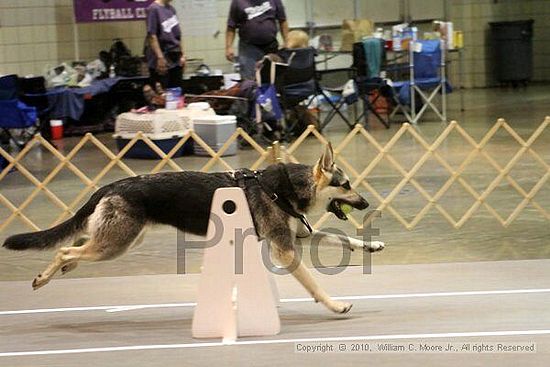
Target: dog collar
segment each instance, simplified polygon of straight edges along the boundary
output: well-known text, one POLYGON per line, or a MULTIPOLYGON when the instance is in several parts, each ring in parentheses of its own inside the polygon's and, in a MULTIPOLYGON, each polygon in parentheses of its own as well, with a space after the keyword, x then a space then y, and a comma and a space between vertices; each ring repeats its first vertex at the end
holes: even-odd
MULTIPOLYGON (((251 181, 257 183, 260 187, 279 208, 289 215, 300 220, 311 234, 314 231, 304 215, 297 212, 287 198, 278 194, 262 182, 261 178, 262 174, 260 171, 252 171, 248 169, 241 169, 234 172, 234 179, 236 180, 239 187, 246 191, 251 181)), ((291 184, 286 170, 282 167, 284 178, 291 184)))

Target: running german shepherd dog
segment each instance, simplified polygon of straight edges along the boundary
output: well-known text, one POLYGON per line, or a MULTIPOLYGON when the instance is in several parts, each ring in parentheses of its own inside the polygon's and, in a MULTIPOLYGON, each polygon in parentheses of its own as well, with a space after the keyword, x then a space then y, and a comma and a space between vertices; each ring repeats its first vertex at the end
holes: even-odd
MULTIPOLYGON (((46 249, 59 245, 77 243, 76 246, 61 247, 50 265, 34 279, 32 285, 35 290, 48 283, 53 275, 59 270, 64 274, 76 268, 79 261, 100 261, 116 258, 142 240, 145 227, 151 224, 166 224, 188 233, 205 235, 208 227, 211 202, 216 188, 241 186, 244 190, 258 235, 270 241, 271 251, 284 267, 293 264, 296 255, 298 265, 292 267, 292 273, 317 302, 321 302, 332 311, 339 313, 348 312, 353 305, 333 300, 317 284, 294 250, 296 234, 303 230, 304 225, 310 228, 304 215, 313 210, 319 209, 334 213, 341 220, 348 219, 340 206, 345 203, 359 210, 368 208, 368 202, 351 188, 349 179, 343 171, 335 165, 330 143, 315 166, 296 164, 275 164, 261 171, 240 170, 233 172, 208 173, 190 172, 161 173, 122 179, 101 188, 68 220, 52 228, 42 231, 15 235, 8 238, 2 246, 13 250, 46 249)), ((385 246, 380 242, 365 242, 351 238, 342 238, 327 233, 315 232, 322 236, 319 243, 339 246, 346 245, 372 252, 382 250, 385 246)))

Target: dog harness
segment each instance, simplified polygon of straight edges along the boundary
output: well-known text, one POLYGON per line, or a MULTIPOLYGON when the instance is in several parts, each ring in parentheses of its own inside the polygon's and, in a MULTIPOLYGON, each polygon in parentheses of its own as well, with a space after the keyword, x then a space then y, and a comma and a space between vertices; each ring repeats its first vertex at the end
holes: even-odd
MULTIPOLYGON (((234 177, 239 187, 246 191, 247 188, 252 184, 258 185, 279 208, 289 215, 300 220, 311 234, 314 231, 304 215, 297 212, 287 198, 278 194, 262 182, 261 178, 263 173, 259 171, 252 171, 248 169, 241 169, 234 172, 234 177)), ((286 170, 283 166, 281 170, 285 172, 281 173, 283 177, 291 187, 290 179, 286 170)))

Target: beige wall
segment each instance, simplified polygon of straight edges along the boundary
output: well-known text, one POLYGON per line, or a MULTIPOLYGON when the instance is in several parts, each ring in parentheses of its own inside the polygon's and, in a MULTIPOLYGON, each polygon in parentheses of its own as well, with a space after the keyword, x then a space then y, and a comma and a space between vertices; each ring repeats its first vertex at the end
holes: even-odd
MULTIPOLYGON (((0 0, 0 74, 15 73, 22 75, 33 74, 42 74, 47 66, 54 66, 60 62, 74 60, 75 46, 72 19, 73 15, 72 0, 0 0)), ((550 17, 550 3, 544 0, 443 0, 449 2, 450 17, 455 23, 455 29, 464 30, 465 49, 464 56, 464 84, 468 87, 482 87, 494 84, 491 74, 490 57, 490 45, 487 41, 490 21, 513 20, 530 18, 535 19, 534 46, 534 81, 550 81, 550 34, 545 23, 550 17)), ((123 38, 135 54, 141 54, 145 32, 144 21, 78 24, 78 41, 81 59, 88 60, 95 58, 100 50, 109 48, 113 38, 123 38)), ((185 36, 185 24, 183 24, 184 40, 184 47, 189 58, 201 58, 212 67, 230 71, 231 66, 224 58, 224 36, 226 16, 230 0, 218 0, 218 27, 220 34, 216 37, 209 35, 194 37, 185 36)), ((336 44, 341 31, 332 31, 336 44)), ((456 78, 456 66, 451 73, 456 78)))
MULTIPOLYGON (((113 22, 101 23, 79 24, 78 28, 80 44, 81 58, 89 60, 96 57, 99 50, 109 48, 113 38, 122 38, 134 54, 142 55, 146 30, 145 21, 134 21, 132 22, 113 22)), ((201 58, 213 68, 220 68, 228 71, 232 67, 225 59, 224 47, 225 43, 225 26, 230 0, 218 0, 218 29, 220 32, 216 38, 212 35, 196 36, 192 36, 186 35, 185 29, 185 25, 182 21, 183 41, 183 45, 187 58, 201 58)), ((176 2, 185 0, 173 0, 176 2)))
MULTIPOLYGON (((54 66, 63 61, 72 61, 75 57, 75 50, 72 0, 0 0, 0 74, 9 74, 14 73, 22 75, 35 74, 42 74, 47 66, 54 66)), ((97 57, 99 51, 109 48, 113 38, 122 38, 135 54, 141 55, 145 33, 145 22, 134 21, 132 22, 117 22, 78 24, 77 29, 81 60, 91 60, 97 57)), ((189 58, 202 58, 214 68, 230 69, 231 65, 224 59, 224 32, 229 0, 218 0, 218 25, 220 32, 217 38, 212 35, 196 37, 185 36, 185 27, 183 23, 185 52, 189 58)))
POLYGON ((466 87, 482 87, 495 85, 491 68, 491 45, 489 41, 489 22, 515 20, 534 19, 534 34, 533 38, 534 52, 534 81, 550 81, 550 32, 548 28, 548 19, 550 19, 550 1, 544 0, 451 0, 451 19, 454 23, 456 29, 463 29, 465 46, 464 57, 464 83, 466 87))
POLYGON ((57 31, 61 24, 70 22, 70 14, 66 14, 62 8, 57 9, 53 0, 1 0, 0 5, 0 73, 16 73, 20 74, 39 73, 43 70, 44 65, 54 63, 58 60, 58 53, 62 45, 58 43, 58 35, 57 31))

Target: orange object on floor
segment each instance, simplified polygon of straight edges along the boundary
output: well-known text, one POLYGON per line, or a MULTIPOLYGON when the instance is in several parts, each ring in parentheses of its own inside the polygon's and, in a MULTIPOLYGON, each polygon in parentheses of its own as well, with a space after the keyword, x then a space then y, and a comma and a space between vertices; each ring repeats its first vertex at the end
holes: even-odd
POLYGON ((388 114, 389 110, 389 103, 386 97, 379 94, 379 91, 375 90, 370 94, 369 95, 369 100, 370 102, 373 106, 376 112, 380 114, 388 114))

